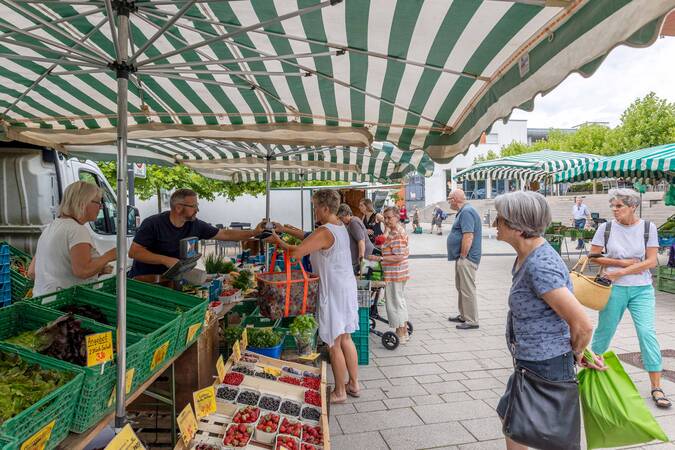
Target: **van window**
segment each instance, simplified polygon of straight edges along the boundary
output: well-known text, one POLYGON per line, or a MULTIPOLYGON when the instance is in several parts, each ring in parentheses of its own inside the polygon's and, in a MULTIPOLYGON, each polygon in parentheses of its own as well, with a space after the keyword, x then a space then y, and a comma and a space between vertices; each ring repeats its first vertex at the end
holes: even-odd
POLYGON ((100 187, 103 191, 103 205, 95 221, 89 223, 90 225, 95 232, 99 234, 116 234, 116 228, 117 206, 113 195, 108 188, 107 185, 102 182, 97 174, 84 170, 80 170, 78 176, 80 180, 94 184, 100 187))

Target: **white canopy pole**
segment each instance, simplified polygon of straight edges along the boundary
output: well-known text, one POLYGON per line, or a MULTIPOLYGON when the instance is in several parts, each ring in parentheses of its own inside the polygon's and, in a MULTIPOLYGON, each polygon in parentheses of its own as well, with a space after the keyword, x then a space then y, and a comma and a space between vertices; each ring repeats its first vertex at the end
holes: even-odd
MULTIPOLYGON (((127 64, 129 37, 129 4, 124 1, 116 4, 116 14, 119 20, 117 33, 118 41, 116 48, 118 52, 115 64, 118 91, 117 106, 117 193, 118 209, 120 204, 125 211, 118 211, 116 223, 117 239, 117 265, 116 269, 117 281, 117 379, 115 421, 115 428, 120 429, 126 424, 125 399, 126 395, 126 298, 127 246, 126 236, 127 232, 126 193, 127 189, 127 147, 128 79, 130 70, 127 64)), ((108 16, 113 27, 114 16, 108 16)))
POLYGON ((305 177, 306 175, 304 171, 301 171, 300 174, 301 181, 300 190, 301 202, 300 200, 301 208, 301 229, 304 233, 304 187, 305 177))

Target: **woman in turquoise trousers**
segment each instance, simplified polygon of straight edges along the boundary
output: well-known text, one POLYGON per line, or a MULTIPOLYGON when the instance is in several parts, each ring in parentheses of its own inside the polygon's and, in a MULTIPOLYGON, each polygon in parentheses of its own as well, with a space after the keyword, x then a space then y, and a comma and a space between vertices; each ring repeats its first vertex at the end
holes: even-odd
POLYGON ((611 209, 615 220, 600 225, 591 243, 591 254, 592 260, 605 268, 605 277, 612 281, 611 295, 606 306, 599 314, 599 321, 592 340, 592 349, 595 353, 602 354, 609 348, 611 340, 626 309, 630 312, 636 329, 643 365, 649 376, 651 383, 651 397, 659 408, 671 408, 671 402, 664 393, 661 387, 662 358, 655 330, 655 298, 650 269, 657 266, 658 239, 656 226, 639 218, 635 212, 641 201, 638 193, 631 189, 614 189, 609 192, 611 209))

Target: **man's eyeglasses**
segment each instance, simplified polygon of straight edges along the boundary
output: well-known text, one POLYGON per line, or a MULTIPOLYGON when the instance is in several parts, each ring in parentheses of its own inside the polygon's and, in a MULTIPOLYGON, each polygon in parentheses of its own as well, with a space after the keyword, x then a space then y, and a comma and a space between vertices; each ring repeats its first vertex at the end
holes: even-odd
POLYGON ((193 205, 191 204, 180 203, 178 204, 185 207, 189 207, 197 210, 199 209, 199 205, 198 203, 193 205))

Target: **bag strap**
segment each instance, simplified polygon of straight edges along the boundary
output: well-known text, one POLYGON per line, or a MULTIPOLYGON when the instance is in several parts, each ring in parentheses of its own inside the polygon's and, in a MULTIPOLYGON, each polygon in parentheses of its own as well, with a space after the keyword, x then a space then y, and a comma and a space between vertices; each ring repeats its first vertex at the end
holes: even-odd
POLYGON ((604 232, 604 245, 605 253, 609 252, 608 251, 608 244, 610 236, 611 229, 613 221, 608 221, 607 223, 606 221, 606 226, 604 232))
POLYGON ((645 251, 646 251, 649 238, 651 221, 645 220, 644 221, 644 237, 645 251))
POLYGON ((301 261, 300 262, 299 264, 301 272, 303 276, 303 294, 301 310, 301 314, 305 315, 306 311, 308 294, 309 280, 309 278, 305 270, 301 261))
POLYGON ((286 289, 285 302, 284 317, 288 317, 289 313, 290 304, 291 282, 291 267, 290 256, 288 251, 284 251, 284 262, 286 274, 286 289))

